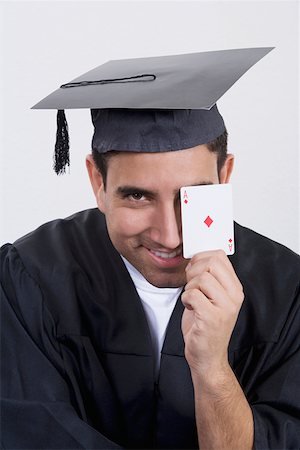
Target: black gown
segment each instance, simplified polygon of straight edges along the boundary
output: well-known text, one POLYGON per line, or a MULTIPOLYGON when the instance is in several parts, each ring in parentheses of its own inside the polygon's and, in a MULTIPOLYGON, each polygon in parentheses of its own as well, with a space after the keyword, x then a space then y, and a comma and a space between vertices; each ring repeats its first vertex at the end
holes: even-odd
MULTIPOLYGON (((188 365, 184 357, 184 345, 181 329, 182 304, 179 298, 171 317, 162 351, 159 378, 155 383, 151 338, 143 308, 133 283, 120 256, 110 242, 102 214, 96 209, 81 212, 63 220, 52 221, 15 242, 2 247, 1 273, 2 343, 2 449, 81 449, 142 448, 179 449, 198 448, 194 412, 193 388, 188 365)), ((244 288, 245 299, 229 345, 229 361, 245 393, 254 415, 256 449, 300 449, 300 303, 299 299, 300 257, 290 250, 235 223, 236 252, 230 259, 244 288)))

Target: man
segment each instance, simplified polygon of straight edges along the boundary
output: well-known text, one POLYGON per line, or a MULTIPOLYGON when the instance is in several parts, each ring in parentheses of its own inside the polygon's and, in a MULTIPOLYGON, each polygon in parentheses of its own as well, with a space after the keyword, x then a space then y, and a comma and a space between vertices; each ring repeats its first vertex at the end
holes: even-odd
MULTIPOLYGON (((300 444, 300 404, 298 384, 300 372, 299 257, 288 249, 235 223, 236 253, 229 257, 221 250, 197 253, 190 261, 183 258, 179 188, 189 186, 228 183, 233 169, 233 155, 227 153, 227 134, 223 120, 215 105, 209 110, 181 109, 131 108, 126 104, 92 109, 94 127, 93 154, 87 157, 86 164, 98 208, 78 213, 66 219, 51 222, 17 241, 2 248, 3 312, 3 439, 3 448, 103 448, 297 449, 300 444)), ((159 71, 146 71, 142 63, 144 72, 121 73, 115 68, 115 76, 87 77, 61 88, 69 99, 79 98, 87 84, 107 85, 107 92, 123 91, 139 89, 139 98, 152 87, 133 84, 138 77, 159 78, 159 71)), ((62 172, 68 161, 65 115, 59 112, 56 169, 62 172)), ((223 58, 233 60, 259 59, 263 54, 247 50, 243 52, 204 54, 204 63, 213 56, 228 68, 223 58)))

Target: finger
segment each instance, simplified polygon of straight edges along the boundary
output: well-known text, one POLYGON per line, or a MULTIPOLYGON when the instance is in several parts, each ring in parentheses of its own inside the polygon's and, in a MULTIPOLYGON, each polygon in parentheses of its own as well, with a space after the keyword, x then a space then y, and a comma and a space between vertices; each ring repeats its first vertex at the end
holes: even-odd
POLYGON ((197 289, 188 289, 190 290, 184 292, 181 297, 181 300, 183 304, 188 310, 192 310, 196 312, 204 314, 208 311, 212 309, 213 307, 209 299, 202 292, 197 289))
POLYGON ((201 252, 195 255, 190 261, 187 267, 187 273, 192 272, 193 268, 195 271, 195 267, 202 267, 203 271, 216 272, 218 268, 223 270, 234 276, 236 276, 235 272, 232 265, 227 256, 223 250, 214 250, 216 251, 205 252, 201 252))
POLYGON ((193 278, 204 272, 207 272, 212 274, 229 294, 230 296, 234 298, 238 297, 239 301, 243 299, 243 291, 242 286, 225 252, 221 251, 213 251, 211 252, 205 252, 199 253, 193 257, 186 271, 187 281, 188 282, 193 278))
POLYGON ((204 294, 206 298, 210 300, 214 304, 219 305, 217 306, 227 305, 232 302, 232 301, 227 292, 220 283, 210 272, 204 272, 198 275, 191 279, 185 287, 185 291, 197 289, 204 294))

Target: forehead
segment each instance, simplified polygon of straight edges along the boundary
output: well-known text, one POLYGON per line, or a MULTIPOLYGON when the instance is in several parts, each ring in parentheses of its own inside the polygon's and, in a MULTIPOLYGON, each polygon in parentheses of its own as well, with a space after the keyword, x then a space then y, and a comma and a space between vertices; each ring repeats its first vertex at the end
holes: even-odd
POLYGON ((200 180, 210 182, 217 172, 217 155, 208 150, 207 145, 200 145, 189 149, 174 151, 151 153, 143 153, 121 152, 109 159, 108 166, 107 183, 118 184, 130 183, 131 184, 145 186, 154 186, 158 187, 167 183, 171 185, 180 186, 186 185, 197 182, 200 180))

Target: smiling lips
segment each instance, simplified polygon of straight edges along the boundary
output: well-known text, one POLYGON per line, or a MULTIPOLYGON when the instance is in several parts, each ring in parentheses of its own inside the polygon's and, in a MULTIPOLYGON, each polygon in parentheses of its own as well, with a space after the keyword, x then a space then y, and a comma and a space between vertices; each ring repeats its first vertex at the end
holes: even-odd
POLYGON ((181 255, 181 249, 176 250, 172 252, 168 252, 156 251, 149 249, 150 253, 151 253, 154 255, 163 259, 169 259, 174 258, 180 255, 181 255))
POLYGON ((151 258, 153 262, 158 268, 165 269, 170 268, 168 269, 175 268, 181 266, 183 262, 182 249, 183 248, 181 248, 174 251, 170 252, 159 251, 150 249, 147 249, 148 253, 151 258))

